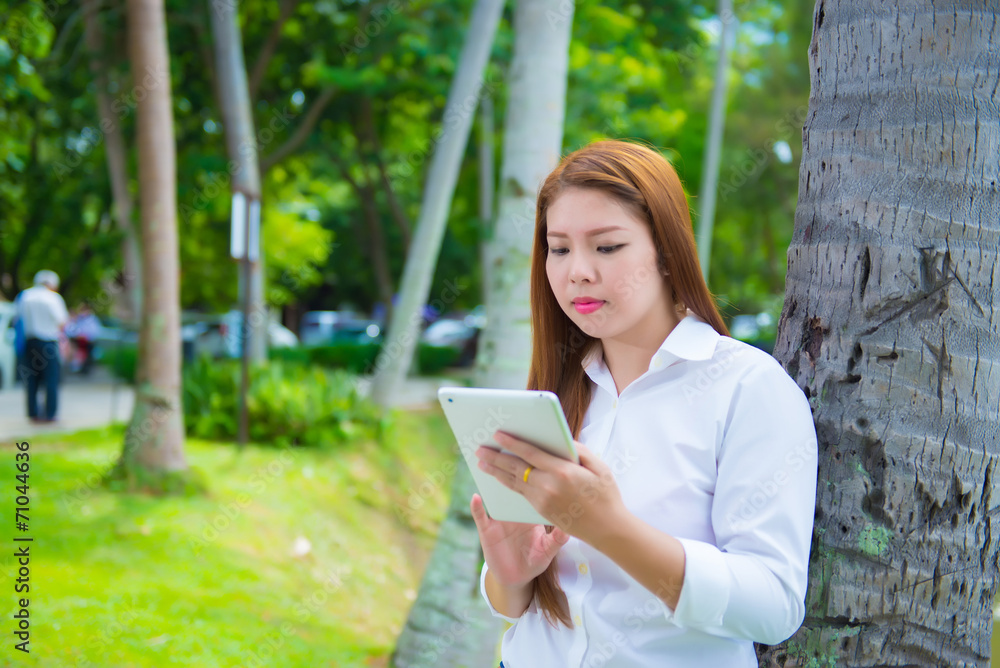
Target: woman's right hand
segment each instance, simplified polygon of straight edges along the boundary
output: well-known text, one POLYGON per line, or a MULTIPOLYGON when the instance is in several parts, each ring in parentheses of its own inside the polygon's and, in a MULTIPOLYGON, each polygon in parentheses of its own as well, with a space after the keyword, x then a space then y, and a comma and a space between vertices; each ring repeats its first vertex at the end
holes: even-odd
POLYGON ((497 583, 506 587, 522 587, 527 585, 536 577, 545 571, 562 546, 568 541, 569 535, 555 527, 548 533, 546 526, 496 520, 488 516, 479 494, 474 494, 470 505, 473 518, 476 524, 486 563, 497 583))

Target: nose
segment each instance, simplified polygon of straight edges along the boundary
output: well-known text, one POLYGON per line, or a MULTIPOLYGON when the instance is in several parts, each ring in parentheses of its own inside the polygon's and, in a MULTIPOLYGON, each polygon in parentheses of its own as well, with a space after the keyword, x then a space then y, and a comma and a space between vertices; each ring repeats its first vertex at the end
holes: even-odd
POLYGON ((572 283, 590 282, 594 282, 595 278, 594 264, 583 254, 578 252, 571 255, 570 260, 570 265, 569 278, 572 283))

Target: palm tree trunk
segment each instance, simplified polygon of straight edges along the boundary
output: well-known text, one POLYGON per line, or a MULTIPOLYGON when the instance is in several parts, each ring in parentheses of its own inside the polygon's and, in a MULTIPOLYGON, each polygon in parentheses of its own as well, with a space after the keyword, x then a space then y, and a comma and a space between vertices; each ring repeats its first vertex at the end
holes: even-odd
POLYGON ((810 55, 812 90, 804 136, 795 229, 789 256, 786 296, 775 353, 811 400, 819 438, 819 483, 805 623, 792 640, 761 652, 761 666, 988 666, 997 580, 998 532, 995 492, 999 420, 996 372, 1000 359, 998 236, 1000 115, 996 102, 1000 64, 986 57, 1000 40, 1000 24, 983 3, 941 2, 882 3, 872 0, 819 0, 810 55))
POLYGON ((384 345, 377 361, 372 394, 374 400, 384 406, 390 405, 411 364, 421 322, 421 310, 427 299, 442 240, 459 171, 472 123, 472 117, 483 83, 483 74, 503 7, 503 0, 477 0, 444 112, 441 133, 436 141, 425 187, 420 215, 404 268, 398 303, 393 311, 384 345))
POLYGON ((557 164, 561 153, 569 47, 573 5, 559 0, 518 1, 514 18, 515 42, 511 67, 500 182, 498 216, 486 251, 488 283, 486 291, 487 327, 480 340, 476 373, 479 386, 525 389, 531 353, 529 286, 529 261, 534 227, 537 190, 544 178, 557 164))
POLYGON ((143 259, 143 282, 144 292, 134 413, 126 435, 121 464, 128 473, 139 469, 160 473, 187 469, 183 448, 183 420, 180 401, 180 362, 178 249, 176 219, 176 166, 167 40, 163 0, 128 0, 129 51, 135 72, 155 75, 134 79, 150 81, 136 107, 139 182, 143 259))

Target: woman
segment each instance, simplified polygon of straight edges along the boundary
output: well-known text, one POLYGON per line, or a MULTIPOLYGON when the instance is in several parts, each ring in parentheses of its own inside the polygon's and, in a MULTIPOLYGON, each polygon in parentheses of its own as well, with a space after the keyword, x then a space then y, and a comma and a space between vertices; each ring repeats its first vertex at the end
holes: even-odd
POLYGON ((586 666, 756 667, 753 642, 775 644, 792 635, 802 622, 816 483, 816 436, 807 399, 778 363, 764 352, 730 338, 701 275, 684 191, 671 165, 655 151, 630 143, 603 140, 570 154, 546 179, 538 196, 531 282, 533 353, 528 388, 554 391, 560 398, 582 460, 580 467, 499 432, 495 438, 511 455, 479 447, 480 467, 523 495, 553 527, 492 521, 477 494, 470 503, 485 555, 481 591, 494 614, 512 622, 502 641, 503 668, 586 666))

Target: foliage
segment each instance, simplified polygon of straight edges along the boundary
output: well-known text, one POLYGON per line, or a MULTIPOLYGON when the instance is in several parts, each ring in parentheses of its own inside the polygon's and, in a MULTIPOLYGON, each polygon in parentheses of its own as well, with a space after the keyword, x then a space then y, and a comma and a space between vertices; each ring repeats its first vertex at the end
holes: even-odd
MULTIPOLYGON (((114 492, 100 485, 100 478, 119 454, 123 428, 33 437, 30 445, 44 450, 46 456, 32 459, 32 480, 44 482, 44 492, 32 497, 32 536, 47 549, 32 553, 32 582, 51 583, 46 595, 31 599, 33 618, 54 621, 32 627, 32 651, 44 647, 44 658, 22 664, 61 668, 84 666, 128 666, 146 668, 172 666, 334 665, 349 668, 377 665, 388 658, 417 587, 447 503, 448 483, 426 484, 425 472, 445 470, 454 460, 453 439, 441 413, 417 415, 402 413, 385 444, 363 441, 333 453, 315 449, 278 450, 251 445, 240 452, 213 442, 188 440, 185 450, 190 464, 211 485, 211 495, 152 497, 114 492), (298 539, 307 539, 312 549, 306 554, 292 551, 298 539), (270 643, 280 643, 281 660, 276 660, 270 643)), ((2 455, 12 462, 12 444, 5 444, 2 455)))
MULTIPOLYGON (((473 1, 451 2, 292 3, 250 0, 239 3, 248 72, 261 72, 252 92, 258 152, 263 166, 262 235, 269 304, 303 311, 351 306, 368 311, 396 288, 383 282, 375 268, 384 263, 392 282, 401 277, 407 241, 420 212, 423 185, 436 138, 449 127, 442 111, 473 1)), ((111 223, 111 199, 89 53, 82 45, 78 8, 70 3, 0 1, 0 74, 5 81, 0 121, 0 294, 10 299, 42 265, 60 267, 69 304, 88 299, 105 311, 107 286, 119 274, 121 234, 111 223)), ((813 24, 809 3, 743 0, 734 7, 741 24, 732 62, 710 284, 731 314, 758 312, 783 291, 785 251, 792 231, 803 108, 809 91, 806 53, 813 24), (783 162, 774 151, 776 143, 787 142, 792 160, 783 162)), ((564 151, 601 137, 638 138, 662 149, 674 162, 690 194, 698 193, 719 22, 713 2, 690 0, 578 0, 573 20, 564 151)), ((178 198, 183 308, 224 312, 236 302, 237 266, 229 257, 230 180, 216 90, 208 3, 167 0, 178 166, 178 198)), ((461 285, 452 307, 467 310, 481 301, 479 242, 489 235, 489 222, 480 220, 476 132, 469 141, 430 298, 461 285)), ((121 6, 104 4, 99 16, 105 35, 104 59, 113 107, 131 144, 135 101, 148 82, 130 72, 125 49, 125 19, 121 6)), ((495 103, 495 129, 503 128, 506 71, 510 63, 512 7, 506 7, 483 86, 495 103)), ((492 137, 495 159, 499 160, 502 136, 492 137)), ((129 155, 131 190, 135 192, 134 156, 129 155)))
MULTIPOLYGON (((340 369, 357 374, 370 373, 374 367, 381 345, 376 343, 355 343, 343 342, 321 346, 275 349, 269 350, 269 359, 291 363, 322 366, 327 368, 340 369)), ((419 343, 416 352, 416 364, 418 373, 422 375, 434 375, 452 366, 458 361, 460 350, 449 346, 435 346, 419 343)))
POLYGON ((138 348, 134 345, 125 345, 119 344, 105 350, 101 361, 107 364, 112 374, 130 384, 134 384, 135 382, 138 360, 138 348))
MULTIPOLYGON (((331 371, 275 361, 251 367, 247 397, 249 437, 253 442, 287 446, 336 447, 357 439, 380 439, 388 421, 377 406, 358 395, 352 374, 339 370, 331 371)), ((183 379, 183 398, 185 425, 189 436, 216 439, 234 439, 238 431, 240 368, 238 361, 200 358, 185 368, 183 379)))

